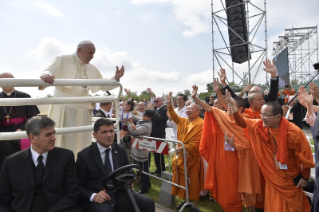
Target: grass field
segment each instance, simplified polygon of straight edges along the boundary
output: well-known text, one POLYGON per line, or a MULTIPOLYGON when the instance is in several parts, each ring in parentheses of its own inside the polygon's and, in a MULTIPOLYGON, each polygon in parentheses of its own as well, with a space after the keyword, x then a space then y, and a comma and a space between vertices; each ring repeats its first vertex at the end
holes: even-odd
MULTIPOLYGON (((201 198, 199 202, 199 207, 202 212, 221 212, 223 211, 217 202, 210 201, 208 196, 205 197, 201 197, 201 198)), ((162 182, 162 181, 152 177, 150 177, 151 184, 151 188, 148 193, 144 194, 152 198, 155 202, 160 204, 159 200, 160 198, 160 193, 162 182)), ((152 172, 156 170, 153 158, 153 155, 152 158, 150 170, 152 172)), ((176 205, 180 204, 182 201, 180 198, 176 197, 175 198, 176 205)), ((135 191, 139 191, 140 189, 140 187, 136 185, 134 188, 135 191)), ((173 208, 170 209, 178 211, 177 209, 173 208)), ((183 210, 186 212, 190 210, 188 209, 183 210)), ((167 159, 164 160, 166 160, 166 164, 168 163, 167 159)))

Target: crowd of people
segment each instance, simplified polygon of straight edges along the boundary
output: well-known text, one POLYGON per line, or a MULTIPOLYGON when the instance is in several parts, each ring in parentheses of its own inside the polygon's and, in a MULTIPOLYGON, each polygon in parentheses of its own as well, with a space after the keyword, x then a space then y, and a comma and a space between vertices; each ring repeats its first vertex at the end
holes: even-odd
MULTIPOLYGON (((48 116, 39 116, 38 106, 0 107, 1 132, 27 131, 29 145, 22 148, 22 140, 0 141, 0 211, 134 211, 133 207, 125 190, 104 190, 102 183, 111 172, 133 161, 141 166, 144 172, 149 173, 150 153, 144 150, 126 147, 116 142, 116 130, 124 143, 126 135, 143 136, 166 139, 166 127, 173 129, 173 139, 181 141, 183 145, 176 145, 172 165, 173 175, 172 182, 182 186, 188 185, 189 199, 197 206, 203 191, 209 191, 212 198, 217 201, 224 211, 235 212, 243 211, 243 207, 251 211, 318 211, 318 187, 315 186, 312 208, 303 191, 310 179, 310 169, 315 167, 311 147, 302 129, 304 117, 313 130, 316 152, 319 122, 315 115, 319 112, 319 106, 314 106, 314 100, 319 101, 319 88, 313 83, 309 84, 310 95, 302 85, 297 92, 288 85, 279 93, 277 71, 273 62, 266 60, 263 68, 271 77, 269 91, 264 91, 261 87, 248 85, 237 95, 226 82, 226 72, 222 68, 219 74, 219 79, 214 79, 212 84, 216 95, 212 95, 205 101, 198 98, 198 86, 192 85, 192 95, 177 94, 175 102, 171 92, 164 97, 156 97, 151 89, 147 89, 151 99, 137 102, 130 98, 131 93, 130 89, 125 89, 128 98, 122 101, 119 108, 115 108, 113 102, 103 102, 98 109, 94 110, 93 116, 102 117, 95 122, 93 135, 96 141, 92 143, 90 133, 83 132, 55 137, 55 127, 90 125, 92 114, 88 104, 51 105, 48 116), (108 118, 115 117, 115 110, 118 110, 120 122, 117 126, 108 118), (184 161, 186 161, 187 176, 189 180, 185 183, 185 172, 184 161), (184 147, 187 154, 184 158, 184 147), (284 94, 284 99, 279 97, 284 94)), ((39 78, 50 84, 56 79, 103 79, 98 69, 89 63, 95 52, 95 45, 90 41, 81 41, 74 54, 58 56, 39 78)), ((155 211, 154 200, 142 194, 148 193, 151 188, 149 176, 142 173, 140 191, 133 191, 133 195, 140 210, 150 212, 155 211)), ((90 91, 108 90, 108 87, 64 86, 55 88, 54 97, 82 96, 88 96, 90 91)), ((29 98, 30 96, 11 87, 3 87, 0 98, 29 98)), ((152 174, 161 177, 166 168, 163 154, 153 153, 156 170, 152 174)), ((186 199, 186 190, 173 185, 170 193, 184 200, 177 208, 182 208, 186 199)), ((115 76, 109 80, 119 81, 124 74, 124 67, 116 68, 115 76)), ((11 73, 1 73, 0 78, 14 78, 11 73)), ((194 206, 190 211, 197 211, 194 206)))

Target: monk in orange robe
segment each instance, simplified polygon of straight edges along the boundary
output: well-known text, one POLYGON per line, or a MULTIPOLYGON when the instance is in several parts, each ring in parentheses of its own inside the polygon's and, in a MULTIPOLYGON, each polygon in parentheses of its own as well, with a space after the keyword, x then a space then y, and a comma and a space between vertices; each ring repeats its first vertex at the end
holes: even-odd
MULTIPOLYGON (((188 186, 189 192, 188 191, 189 199, 195 201, 195 205, 199 201, 200 193, 204 186, 204 172, 200 154, 199 151, 199 145, 201 138, 202 133, 203 121, 199 116, 200 112, 200 108, 198 105, 194 104, 189 105, 186 109, 186 113, 188 118, 181 117, 177 115, 171 103, 171 92, 167 99, 167 103, 169 115, 170 117, 178 127, 177 136, 184 145, 187 153, 186 155, 187 171, 188 178, 190 179, 188 186)), ((173 175, 172 182, 182 186, 186 186, 185 181, 184 159, 183 153, 183 149, 181 145, 178 145, 172 162, 173 166, 173 175)), ((185 189, 180 188, 172 185, 171 193, 174 195, 178 195, 181 199, 186 199, 186 194, 185 189)))
MULTIPOLYGON (((254 207, 257 199, 261 201, 261 194, 260 171, 255 157, 252 152, 250 154, 243 151, 241 153, 241 161, 238 160, 237 151, 229 149, 227 143, 225 146, 224 133, 228 131, 229 133, 233 132, 240 131, 242 139, 248 139, 242 129, 233 123, 233 124, 227 121, 227 113, 214 107, 211 107, 207 104, 196 97, 198 87, 194 84, 193 89, 192 98, 206 111, 205 115, 202 139, 200 145, 200 149, 201 155, 208 161, 208 166, 204 188, 211 191, 215 199, 226 212, 242 212, 242 204, 246 207, 254 207), (239 172, 238 166, 246 170, 239 172)), ((227 110, 227 105, 225 104, 219 88, 219 83, 214 79, 213 87, 220 101, 227 110)), ((246 104, 242 98, 237 97, 235 102, 241 112, 246 104)), ((243 116, 248 117, 248 114, 242 113, 243 116)))
MULTIPOLYGON (((257 161, 266 181, 265 196, 265 212, 273 211, 290 212, 310 212, 310 205, 303 191, 302 187, 306 186, 310 175, 310 168, 314 167, 312 152, 309 144, 302 130, 282 117, 283 113, 281 106, 275 102, 268 102, 264 104, 261 110, 261 120, 245 119, 238 113, 233 100, 228 92, 226 92, 226 97, 233 113, 233 117, 237 125, 246 129, 250 138, 249 142, 257 159, 257 161)), ((235 146, 242 145, 246 142, 236 138, 236 133, 233 140, 235 146)))

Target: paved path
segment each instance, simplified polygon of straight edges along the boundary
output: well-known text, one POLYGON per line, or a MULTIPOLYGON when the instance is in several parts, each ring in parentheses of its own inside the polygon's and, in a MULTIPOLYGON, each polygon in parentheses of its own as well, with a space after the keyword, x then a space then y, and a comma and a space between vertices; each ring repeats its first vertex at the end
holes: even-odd
POLYGON ((157 203, 155 203, 156 208, 156 212, 174 212, 176 211, 169 208, 165 208, 167 207, 161 205, 157 203))

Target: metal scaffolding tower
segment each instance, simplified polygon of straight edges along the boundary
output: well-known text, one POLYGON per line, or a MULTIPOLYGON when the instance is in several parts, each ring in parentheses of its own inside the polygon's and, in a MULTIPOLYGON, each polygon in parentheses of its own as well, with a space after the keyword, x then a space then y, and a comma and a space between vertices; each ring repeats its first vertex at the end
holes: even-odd
POLYGON ((234 63, 231 58, 228 30, 229 29, 236 34, 228 25, 227 20, 226 11, 227 9, 224 3, 224 0, 217 1, 215 0, 211 0, 212 20, 212 40, 213 62, 213 75, 214 79, 218 75, 214 72, 218 72, 220 68, 225 68, 228 78, 228 82, 232 81, 233 83, 245 85, 248 83, 259 83, 268 85, 267 75, 264 71, 259 72, 262 67, 262 63, 267 57, 267 28, 266 5, 266 0, 262 1, 257 1, 253 3, 249 0, 243 0, 241 4, 245 4, 247 28, 247 41, 243 44, 248 44, 249 48, 248 54, 251 59, 241 64, 234 63), (232 74, 232 80, 229 79, 232 74))
POLYGON ((285 33, 284 36, 279 36, 279 41, 273 43, 273 55, 275 56, 281 53, 281 51, 288 47, 289 73, 289 78, 290 84, 294 85, 301 84, 308 81, 314 73, 312 65, 313 64, 319 61, 318 42, 318 26, 310 27, 295 28, 285 29, 285 33))

